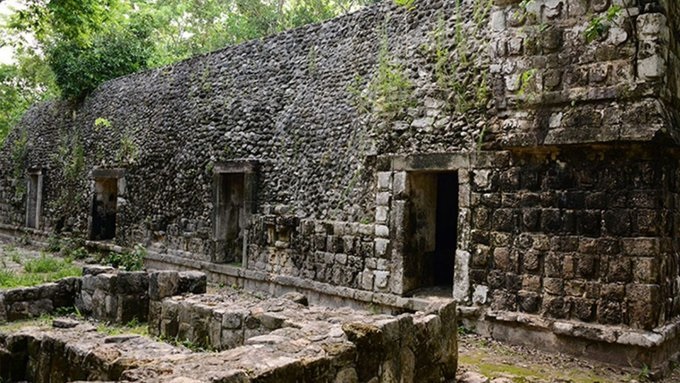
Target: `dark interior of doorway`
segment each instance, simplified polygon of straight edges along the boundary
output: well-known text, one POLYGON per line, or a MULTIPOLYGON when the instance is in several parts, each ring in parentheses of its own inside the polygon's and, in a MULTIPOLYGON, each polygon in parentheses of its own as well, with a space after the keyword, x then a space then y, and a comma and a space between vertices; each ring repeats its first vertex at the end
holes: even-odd
POLYGON ((218 251, 222 254, 218 257, 222 262, 229 263, 240 262, 242 258, 242 251, 245 221, 245 175, 242 173, 226 173, 220 175, 219 193, 218 200, 218 227, 217 231, 218 245, 218 251))
POLYGON ((117 205, 118 191, 118 180, 114 177, 95 180, 95 194, 93 198, 92 211, 92 223, 90 237, 91 240, 101 241, 114 239, 116 232, 117 205))
POLYGON ((459 210, 458 205, 458 200, 459 189, 457 172, 415 172, 410 174, 410 203, 409 212, 406 223, 407 233, 404 262, 404 291, 414 295, 438 295, 451 296, 452 292, 458 232, 457 227, 459 210))
POLYGON ((432 267, 435 286, 451 286, 453 282, 455 253, 457 246, 458 194, 458 178, 457 173, 438 173, 437 178, 436 226, 435 252, 433 256, 432 267))

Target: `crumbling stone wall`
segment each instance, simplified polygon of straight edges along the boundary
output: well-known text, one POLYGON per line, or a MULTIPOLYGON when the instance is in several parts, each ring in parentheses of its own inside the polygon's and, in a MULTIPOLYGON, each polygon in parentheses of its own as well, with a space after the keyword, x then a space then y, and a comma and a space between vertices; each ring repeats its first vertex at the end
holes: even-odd
POLYGON ((602 1, 532 1, 523 9, 519 1, 497 1, 490 26, 502 36, 494 41, 493 51, 494 97, 503 117, 492 129, 493 137, 504 147, 576 144, 621 141, 647 141, 659 134, 677 136, 674 128, 664 130, 671 105, 664 104, 659 97, 663 89, 676 74, 669 74, 667 65, 668 45, 666 38, 674 25, 670 25, 659 2, 631 1, 618 2, 602 1), (614 22, 606 23, 605 32, 589 42, 584 31, 613 6, 622 6, 614 22))
MULTIPOLYGON (((414 11, 388 3, 327 23, 291 31, 260 41, 250 42, 164 68, 122 78, 103 85, 80 106, 56 102, 30 110, 4 150, 7 155, 23 129, 28 132, 26 167, 49 167, 45 181, 46 208, 42 228, 70 230, 86 234, 92 192, 87 173, 96 165, 125 168, 125 205, 119 207, 119 230, 115 236, 122 244, 150 239, 168 248, 210 260, 212 245, 212 170, 218 162, 247 158, 260 164, 257 185, 258 214, 266 211, 268 206, 284 205, 290 215, 355 222, 373 219, 373 156, 385 140, 355 107, 360 97, 349 91, 358 78, 360 90, 375 76, 382 39, 389 44, 388 60, 399 63, 417 91, 432 81, 432 73, 422 76, 418 73, 432 71, 431 55, 412 56, 414 50, 433 46, 432 33, 441 17, 446 33, 454 29, 453 3, 434 0, 421 3, 414 11), (69 186, 62 177, 62 164, 53 157, 64 135, 83 147, 86 164, 77 183, 69 186), (75 188, 79 204, 73 214, 63 218, 63 209, 56 205, 65 188, 75 188), (135 155, 121 157, 123 139, 131 140, 135 155), (111 127, 94 126, 98 118, 109 120, 111 127)), ((431 97, 427 104, 410 110, 400 123, 409 129, 399 131, 400 139, 412 145, 423 145, 427 142, 442 148, 464 148, 472 141, 473 129, 458 130, 445 114, 444 100, 431 97), (438 130, 410 127, 411 122, 431 114, 441 115, 438 130)), ((14 224, 23 223, 21 198, 13 204, 16 182, 10 171, 14 166, 9 154, 3 160, 3 221, 14 224)))
MULTIPOLYGON (((378 381, 437 382, 454 378, 457 364, 457 335, 456 304, 450 299, 433 300, 426 310, 397 316, 376 314, 344 308, 337 309, 309 305, 304 295, 295 292, 280 298, 266 298, 232 290, 213 295, 206 294, 206 276, 198 272, 155 271, 148 273, 116 273, 105 267, 86 267, 83 279, 72 278, 27 291, 23 290, 7 291, 4 298, 43 291, 39 297, 55 301, 68 298, 78 306, 82 313, 107 322, 120 324, 132 319, 148 320, 150 333, 175 343, 170 344, 135 335, 125 334, 108 336, 98 332, 91 323, 61 318, 55 319, 51 329, 44 326, 0 331, 0 379, 7 381, 56 382, 85 381, 165 382, 186 379, 196 382, 360 382, 378 381), (71 288, 68 295, 54 287, 64 285, 72 286, 82 285, 82 289, 71 288), (193 351, 177 345, 182 344, 221 352, 193 351), (130 296, 136 297, 140 302, 131 302, 130 296)), ((21 304, 34 306, 22 317, 10 316, 8 320, 23 319, 52 312, 37 310, 44 306, 41 300, 21 304)))
POLYGON ((413 275, 425 262, 413 262, 408 236, 416 198, 409 189, 409 179, 418 174, 445 172, 458 180, 458 219, 453 290, 455 298, 466 304, 501 311, 529 313, 545 320, 561 319, 650 330, 678 315, 677 204, 678 82, 678 5, 668 0, 533 0, 456 1, 419 0, 412 11, 388 2, 339 19, 230 48, 167 67, 114 80, 102 86, 80 106, 52 103, 31 109, 0 155, 0 220, 21 225, 25 205, 15 176, 12 145, 27 133, 25 168, 45 168, 45 227, 86 235, 93 190, 88 172, 96 166, 120 169, 116 241, 124 245, 142 241, 150 246, 152 261, 187 265, 187 258, 204 268, 225 258, 217 255, 215 173, 234 164, 251 164, 254 193, 247 228, 244 257, 230 269, 230 277, 299 286, 331 286, 368 303, 375 294, 393 302, 420 286, 413 275), (374 97, 372 83, 385 77, 385 69, 402 76, 414 86, 404 108, 393 111, 374 97), (63 163, 57 159, 59 136, 82 145, 86 165, 73 181, 63 176, 63 163), (585 37, 586 28, 595 23, 608 23, 591 41, 585 37), (75 191, 68 210, 59 207, 65 191, 75 191), (616 5, 623 7, 611 22, 602 17, 616 5), (98 118, 109 119, 110 127, 95 124, 98 118))
POLYGON ((175 271, 133 272, 125 272, 102 266, 86 266, 83 270, 83 278, 72 277, 34 287, 12 289, 0 291, 0 323, 17 321, 58 313, 59 309, 68 310, 75 308, 84 315, 111 323, 126 324, 134 320, 145 322, 149 319, 149 311, 158 307, 160 301, 165 298, 188 293, 201 294, 206 292, 207 283, 205 274, 193 271, 179 272, 175 271))
POLYGON ((0 291, 0 323, 20 320, 38 317, 42 315, 48 315, 61 308, 66 309, 74 306, 76 292, 80 290, 81 282, 79 278, 66 278, 54 283, 46 284, 34 287, 22 288, 0 291))

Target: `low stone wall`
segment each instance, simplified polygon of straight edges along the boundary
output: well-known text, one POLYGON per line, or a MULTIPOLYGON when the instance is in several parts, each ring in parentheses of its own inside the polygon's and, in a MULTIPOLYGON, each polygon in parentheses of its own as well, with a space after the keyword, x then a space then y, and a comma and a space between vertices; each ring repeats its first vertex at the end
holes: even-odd
POLYGON ((57 309, 76 307, 81 314, 112 323, 125 324, 135 319, 141 322, 147 321, 150 306, 155 307, 151 302, 158 301, 170 296, 188 293, 202 294, 206 292, 206 275, 199 272, 156 271, 151 273, 143 272, 123 272, 110 267, 88 266, 83 269, 83 278, 66 278, 54 283, 50 283, 34 287, 22 288, 0 291, 0 323, 35 318, 44 315, 54 314, 57 309))
POLYGON ((214 317, 208 315, 208 304, 215 304, 210 313, 222 313, 220 324, 230 320, 234 328, 238 318, 244 333, 257 321, 259 330, 243 336, 256 335, 233 344, 240 346, 220 352, 192 352, 185 348, 134 335, 107 336, 98 332, 88 323, 74 324, 73 328, 28 328, 12 334, 0 333, 0 379, 7 381, 22 381, 60 383, 70 381, 117 381, 150 383, 171 382, 273 383, 298 382, 331 383, 386 382, 439 382, 454 379, 457 363, 455 304, 447 300, 435 303, 425 312, 396 316, 380 315, 344 308, 335 310, 321 307, 306 307, 300 294, 287 298, 260 300, 254 297, 236 293, 222 296, 186 296, 184 300, 175 297, 164 299, 162 307, 169 301, 177 302, 178 316, 196 319, 179 321, 201 327, 200 316, 210 323, 214 317), (225 314, 227 308, 237 315, 225 314))
POLYGON ((59 308, 73 307, 76 292, 80 290, 81 284, 80 278, 67 278, 54 283, 50 283, 35 287, 12 289, 13 290, 0 291, 0 323, 8 322, 37 317, 43 315, 52 313, 59 308))
POLYGON ((78 293, 75 303, 77 308, 84 314, 113 323, 127 323, 135 319, 141 322, 146 322, 149 316, 149 309, 152 301, 158 301, 169 296, 186 293, 206 293, 206 278, 204 274, 199 272, 174 272, 170 271, 158 272, 117 272, 114 268, 102 267, 86 267, 83 272, 82 287, 78 293))
POLYGON ((436 305, 427 312, 395 316, 387 315, 373 315, 368 312, 348 309, 332 309, 320 306, 305 306, 306 298, 300 294, 290 294, 285 297, 265 300, 246 294, 233 293, 229 295, 192 295, 176 296, 163 300, 158 311, 153 310, 149 326, 152 334, 209 349, 226 350, 246 345, 295 343, 300 341, 320 344, 350 342, 355 349, 356 355, 355 363, 347 374, 358 377, 360 382, 379 381, 433 382, 446 377, 454 377, 457 351, 455 308, 453 303, 436 305))

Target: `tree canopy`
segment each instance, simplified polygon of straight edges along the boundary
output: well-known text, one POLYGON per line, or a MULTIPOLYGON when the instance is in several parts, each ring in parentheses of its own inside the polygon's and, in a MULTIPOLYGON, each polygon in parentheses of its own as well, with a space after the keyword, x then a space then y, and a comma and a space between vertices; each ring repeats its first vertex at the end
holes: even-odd
POLYGON ((15 63, 0 65, 0 143, 11 127, 32 103, 49 98, 59 97, 79 101, 105 81, 141 70, 166 65, 227 46, 273 34, 288 29, 329 19, 379 0, 23 0, 23 6, 0 23, 0 46, 12 46, 15 51, 15 63))

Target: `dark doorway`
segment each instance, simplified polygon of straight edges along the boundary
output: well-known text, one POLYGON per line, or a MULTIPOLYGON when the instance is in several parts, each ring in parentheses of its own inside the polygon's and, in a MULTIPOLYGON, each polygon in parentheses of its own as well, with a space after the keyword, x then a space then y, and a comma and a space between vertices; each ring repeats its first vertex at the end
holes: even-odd
POLYGON ((453 281, 455 252, 457 247, 458 196, 458 177, 457 173, 440 173, 437 177, 436 232, 436 245, 433 260, 434 280, 434 284, 438 286, 443 285, 452 285, 453 281))
POLYGON ((218 262, 232 263, 241 261, 242 257, 245 225, 246 225, 245 176, 243 173, 224 173, 218 175, 216 230, 217 249, 216 260, 218 262))
POLYGON ((92 213, 92 223, 90 237, 91 240, 109 240, 115 238, 116 230, 117 205, 118 191, 118 178, 102 178, 95 180, 95 194, 93 198, 92 213))
POLYGON ((414 172, 409 174, 409 209, 405 224, 407 236, 404 259, 404 291, 412 291, 437 287, 443 287, 450 292, 453 285, 454 266, 455 254, 457 246, 458 196, 459 189, 457 172, 414 172))
POLYGON ((29 228, 39 228, 40 217, 42 196, 42 182, 40 174, 35 173, 33 174, 29 174, 28 185, 28 189, 26 219, 26 226, 29 228))

